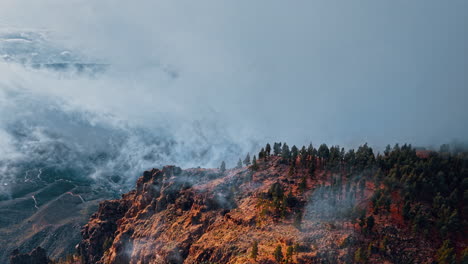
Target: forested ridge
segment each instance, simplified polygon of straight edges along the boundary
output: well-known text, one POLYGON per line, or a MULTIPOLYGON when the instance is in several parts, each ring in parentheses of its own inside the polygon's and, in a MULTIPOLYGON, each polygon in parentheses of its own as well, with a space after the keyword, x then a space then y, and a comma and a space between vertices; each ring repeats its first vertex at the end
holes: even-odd
MULTIPOLYGON (((392 147, 388 144, 383 153, 376 153, 366 143, 357 149, 346 150, 337 146, 328 147, 325 143, 316 148, 311 145, 299 148, 295 146, 289 147, 287 143, 274 143, 272 148, 269 143, 258 154, 259 159, 267 160, 270 155, 281 157, 281 162, 289 166, 289 174, 293 175, 300 170, 307 171, 310 178, 314 179, 319 172, 332 178, 331 185, 320 186, 319 195, 327 197, 327 202, 337 210, 344 209, 331 217, 341 217, 358 224, 363 235, 369 237, 371 242, 356 251, 355 262, 365 262, 369 255, 380 252, 371 248, 378 247, 384 248, 383 244, 389 241, 384 231, 377 237, 372 232, 376 217, 385 220, 391 212, 391 207, 396 208, 394 213, 400 214, 403 221, 401 224, 416 236, 432 241, 431 247, 437 248, 435 258, 438 263, 468 263, 467 233, 468 193, 468 153, 462 149, 450 151, 450 145, 442 145, 439 151, 434 151, 422 149, 418 150, 407 144, 402 145, 396 144, 392 147), (370 205, 366 208, 352 207, 357 197, 363 194, 365 187, 372 185, 373 192, 370 205)), ((303 190, 307 187, 305 174, 299 187, 303 190)), ((255 155, 251 168, 255 170, 258 166, 255 155)), ((249 165, 249 154, 243 164, 249 165)), ((270 193, 277 193, 275 185, 270 193)))
MULTIPOLYGON (((217 169, 183 169, 173 166, 144 172, 137 182, 135 190, 123 195, 121 199, 102 202, 99 209, 82 229, 83 239, 77 247, 77 251, 58 263, 260 263, 264 264, 291 263, 415 263, 468 264, 467 210, 468 188, 468 153, 462 150, 452 150, 445 144, 438 151, 417 149, 408 144, 389 146, 381 153, 377 153, 366 143, 355 150, 322 144, 316 148, 312 145, 297 148, 284 143, 267 144, 256 154, 239 159, 235 168, 227 168, 223 161, 217 169)), ((16 261, 25 256, 16 252, 16 261)))

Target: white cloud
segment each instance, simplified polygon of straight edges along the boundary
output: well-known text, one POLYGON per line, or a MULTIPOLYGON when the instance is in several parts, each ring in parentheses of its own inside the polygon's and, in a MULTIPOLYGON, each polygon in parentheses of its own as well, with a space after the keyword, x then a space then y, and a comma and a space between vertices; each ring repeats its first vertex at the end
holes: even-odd
MULTIPOLYGON (((11 63, 0 63, 0 128, 5 130, 13 124, 20 123, 44 127, 85 149, 113 133, 128 135, 126 143, 119 147, 124 155, 119 157, 138 167, 150 166, 151 161, 145 163, 135 152, 148 152, 161 146, 148 144, 148 138, 163 135, 179 143, 172 147, 183 166, 216 166, 218 161, 227 157, 226 149, 233 153, 249 152, 256 141, 287 141, 295 144, 322 143, 339 144, 353 147, 366 141, 375 145, 406 141, 415 145, 438 144, 454 138, 465 140, 468 133, 466 104, 467 82, 463 68, 466 58, 467 35, 464 29, 467 22, 465 3, 440 4, 424 1, 424 10, 420 10, 422 2, 382 4, 368 1, 359 5, 329 1, 298 1, 293 4, 282 1, 238 1, 229 3, 217 1, 134 1, 46 0, 38 2, 22 0, 0 1, 0 24, 5 32, 41 32, 27 53, 37 61, 67 60, 88 63, 97 62, 111 65, 105 73, 92 76, 32 69, 11 63), (194 154, 206 151, 210 159, 190 161, 194 154)), ((176 156, 158 158, 162 161, 177 161, 176 156)))

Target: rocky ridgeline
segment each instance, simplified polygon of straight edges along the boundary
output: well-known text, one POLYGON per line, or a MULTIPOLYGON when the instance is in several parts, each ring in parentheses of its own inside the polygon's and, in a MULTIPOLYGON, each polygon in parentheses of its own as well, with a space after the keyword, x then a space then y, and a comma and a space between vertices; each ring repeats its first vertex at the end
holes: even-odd
MULTIPOLYGON (((121 199, 101 202, 99 208, 82 230, 82 240, 77 246, 77 257, 73 263, 95 264, 119 263, 153 263, 157 264, 174 263, 265 263, 398 263, 405 263, 410 260, 416 263, 430 263, 435 253, 434 247, 425 239, 411 235, 409 227, 397 222, 401 215, 387 214, 383 216, 375 215, 375 225, 371 231, 360 225, 357 215, 346 215, 345 206, 350 199, 353 211, 367 209, 364 219, 371 215, 370 201, 376 187, 371 181, 362 186, 362 190, 353 192, 360 184, 345 177, 340 187, 336 182, 336 173, 321 168, 319 159, 314 173, 299 164, 293 165, 285 163, 279 156, 270 156, 257 161, 255 169, 250 166, 223 171, 219 169, 182 169, 171 166, 144 172, 137 182, 135 189, 123 195, 121 199), (344 186, 349 182, 351 192, 347 192, 344 186), (257 253, 253 254, 254 242, 257 242, 257 253)), ((395 201, 391 211, 400 211, 401 204, 395 201)), ((23 255, 16 252, 12 258, 21 259, 23 255)), ((43 263, 39 262, 17 262, 11 263, 43 263)))
POLYGON ((161 170, 155 169, 144 172, 143 176, 137 181, 136 189, 126 194, 119 200, 106 201, 101 204, 97 213, 92 216, 90 221, 82 230, 83 240, 77 248, 85 263, 128 263, 138 261, 145 263, 161 263, 163 259, 168 263, 178 263, 189 257, 191 245, 195 243, 225 210, 233 209, 235 202, 227 194, 229 190, 227 185, 222 182, 215 186, 200 187, 224 176, 216 170, 209 170, 195 169, 183 171, 179 167, 167 166, 161 170))
MULTIPOLYGON (((366 235, 361 232, 357 223, 347 219, 337 219, 326 221, 307 216, 297 222, 297 216, 308 209, 312 203, 322 203, 311 199, 315 189, 332 184, 333 175, 320 169, 312 176, 298 165, 292 174, 289 165, 282 162, 280 157, 271 156, 266 159, 259 160, 257 170, 247 167, 223 171, 216 169, 193 169, 185 170, 172 166, 146 171, 136 184, 136 189, 122 196, 122 199, 103 202, 82 231, 83 239, 77 248, 84 263, 277 263, 274 254, 275 249, 279 244, 282 249, 283 259, 288 259, 289 263, 341 263, 352 262, 357 248, 368 243, 366 235), (274 184, 281 189, 282 201, 276 201, 272 192, 274 184), (258 241, 258 252, 256 258, 252 258, 252 243, 258 241), (293 253, 288 255, 287 248, 294 248, 293 253)), ((370 186, 356 203, 363 207, 367 207, 373 191, 370 186)), ((372 239, 383 235, 379 234, 380 227, 376 227, 372 239)), ((389 252, 396 248, 390 241, 386 247, 389 252)), ((421 259, 426 259, 431 252, 421 251, 425 254, 421 259)), ((395 229, 396 237, 403 231, 395 229)), ((375 256, 375 261, 384 261, 375 256)))

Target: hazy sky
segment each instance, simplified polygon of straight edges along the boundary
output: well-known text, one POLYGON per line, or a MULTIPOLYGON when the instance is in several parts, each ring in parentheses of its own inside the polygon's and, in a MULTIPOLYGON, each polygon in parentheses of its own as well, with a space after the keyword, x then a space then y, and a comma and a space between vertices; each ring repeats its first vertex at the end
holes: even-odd
MULTIPOLYGON (((252 135, 261 141, 286 141, 298 144, 313 142, 354 146, 366 141, 376 146, 399 142, 408 142, 418 145, 435 145, 456 139, 466 142, 468 134, 468 1, 431 1, 427 0, 391 1, 186 1, 44 0, 40 1, 4 0, 0 2, 0 25, 5 28, 38 29, 52 32, 57 43, 113 66, 108 77, 95 81, 78 81, 79 86, 66 82, 67 90, 49 88, 57 82, 47 82, 43 90, 94 111, 110 112, 123 120, 148 124, 157 118, 171 118, 175 114, 179 123, 207 118, 221 120, 230 134, 240 136, 252 135)), ((18 74, 25 79, 30 77, 18 74)))

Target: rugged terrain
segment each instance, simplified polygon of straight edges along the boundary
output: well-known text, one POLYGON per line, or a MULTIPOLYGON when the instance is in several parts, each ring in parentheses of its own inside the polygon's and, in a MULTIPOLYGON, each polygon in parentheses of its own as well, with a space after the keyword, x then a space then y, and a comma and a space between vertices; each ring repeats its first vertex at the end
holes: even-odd
POLYGON ((468 259, 465 210, 462 193, 466 193, 466 159, 425 152, 417 152, 409 146, 396 147, 390 152, 375 156, 370 148, 365 145, 355 153, 333 157, 336 147, 328 151, 303 148, 300 152, 286 150, 273 154, 263 150, 250 163, 250 158, 236 168, 225 170, 224 165, 219 169, 183 169, 173 166, 145 171, 137 182, 135 189, 123 195, 121 199, 104 201, 82 230, 82 239, 78 246, 76 256, 65 263, 269 263, 436 263, 462 263, 468 259), (443 171, 449 170, 455 173, 452 179, 447 178, 448 192, 456 192, 449 198, 430 197, 434 204, 425 202, 426 186, 418 187, 418 179, 426 179, 420 175, 412 186, 420 189, 420 193, 410 192, 397 183, 402 181, 411 183, 412 172, 402 165, 411 161, 414 170, 429 163, 443 171), (438 211, 449 211, 447 221, 438 211))
MULTIPOLYGON (((268 156, 251 166, 224 171, 200 169, 183 170, 170 166, 145 172, 138 182, 135 190, 123 195, 122 199, 103 202, 97 212, 83 230, 83 239, 79 246, 79 254, 85 263, 275 263, 275 249, 281 246, 281 259, 290 263, 342 263, 368 261, 372 263, 430 263, 434 261, 439 243, 430 238, 411 231, 410 225, 406 224, 401 213, 403 205, 398 193, 391 193, 392 201, 386 213, 376 213, 371 207, 371 199, 381 187, 361 176, 340 177, 341 173, 323 169, 320 160, 315 160, 317 169, 311 174, 307 168, 301 166, 299 158, 294 165, 285 163, 282 157, 268 156), (258 246, 257 256, 253 257, 252 250, 255 241, 258 246), (375 224, 366 223, 372 214, 375 224)), ((460 242, 462 247, 466 247, 466 238, 460 242)))
POLYGON ((81 240, 80 229, 87 221, 91 214, 97 210, 100 201, 114 197, 113 193, 103 188, 94 187, 88 182, 67 178, 63 172, 60 176, 51 170, 43 169, 32 169, 26 172, 24 177, 18 178, 16 183, 9 184, 10 190, 10 197, 0 197, 0 263, 6 263, 9 256, 13 250, 18 249, 22 252, 28 252, 39 246, 46 249, 51 258, 59 258, 74 252, 76 244, 81 240))

